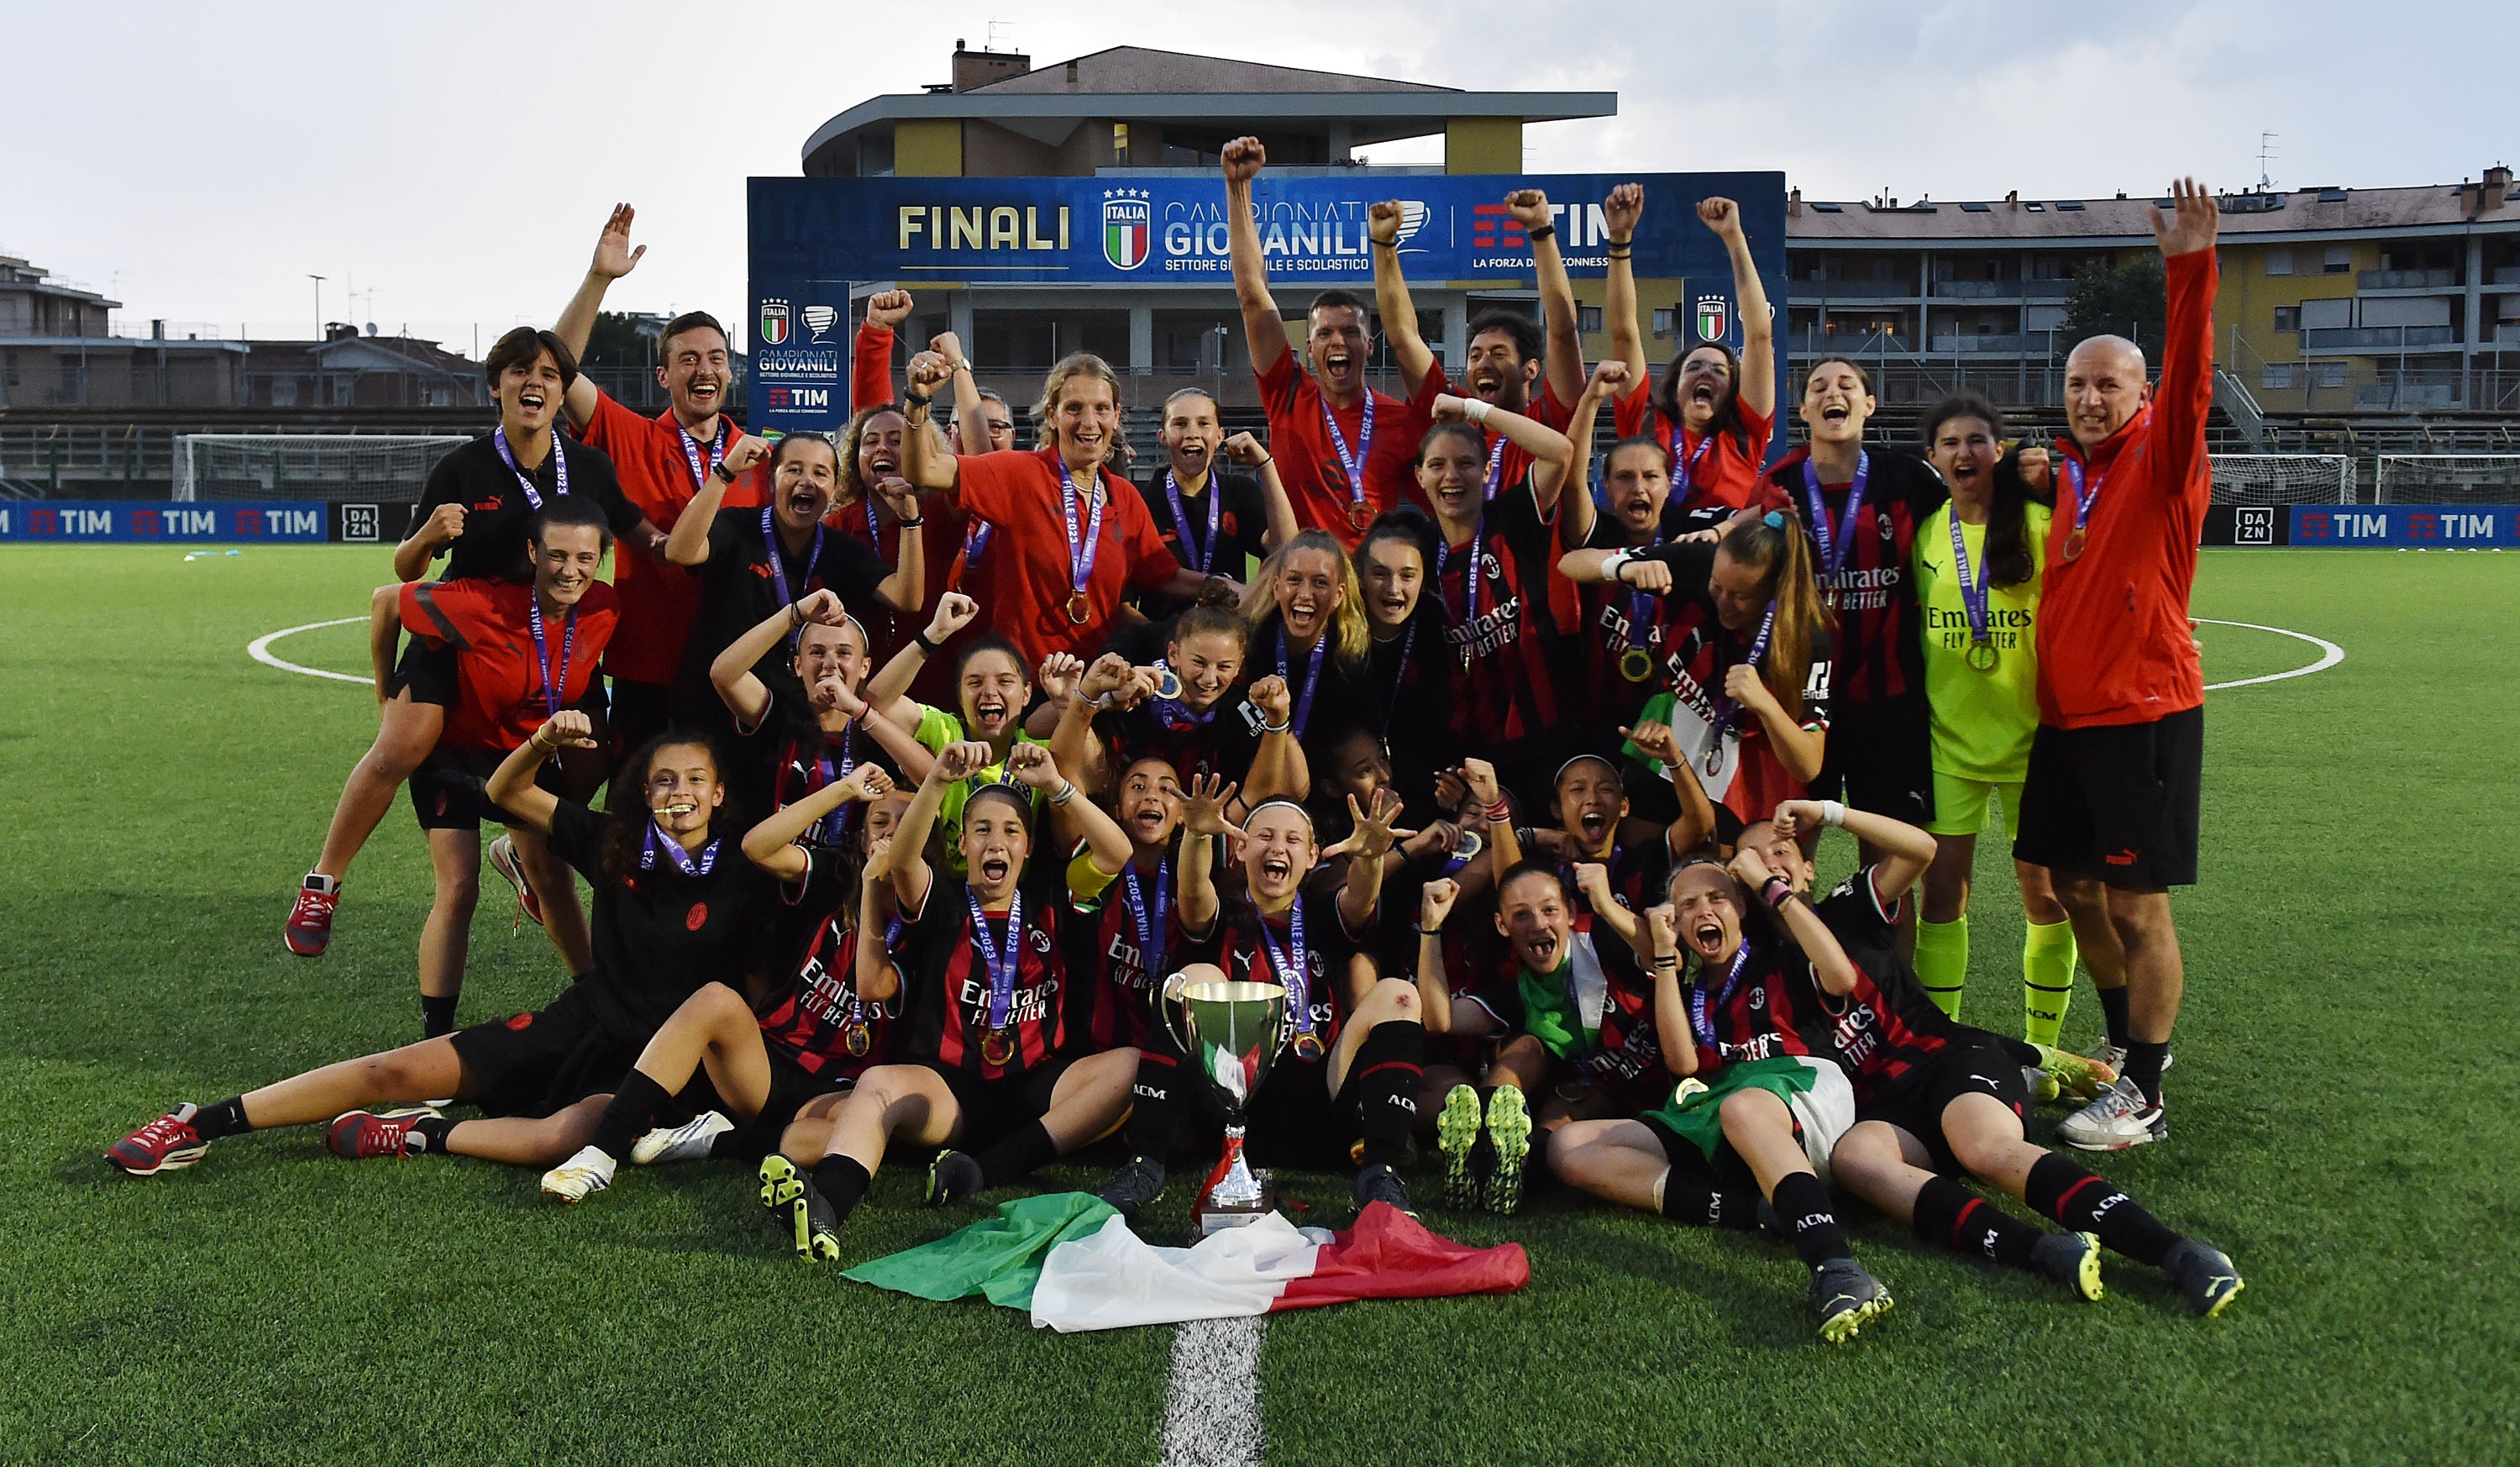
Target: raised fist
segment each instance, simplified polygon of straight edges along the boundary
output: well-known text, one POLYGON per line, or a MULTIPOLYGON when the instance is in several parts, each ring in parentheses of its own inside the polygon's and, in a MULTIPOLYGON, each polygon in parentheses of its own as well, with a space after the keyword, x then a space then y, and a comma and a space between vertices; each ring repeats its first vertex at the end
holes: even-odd
POLYGON ((1734 202, 1727 198, 1712 197, 1700 201, 1697 206, 1698 216, 1708 228, 1728 241, 1741 233, 1739 210, 1734 202))
POLYGON ((1370 238, 1376 244, 1392 244, 1396 242, 1403 219, 1402 206, 1395 200, 1372 203, 1369 208, 1368 225, 1370 238))
POLYGON ((887 330, 893 329, 909 316, 913 307, 913 297, 906 291, 896 289, 879 293, 870 297, 867 302, 866 323, 871 326, 887 330))
POLYGON ((1634 232, 1641 218, 1643 197, 1642 185, 1637 183, 1625 183, 1615 187, 1605 198, 1603 207, 1603 225, 1607 237, 1614 241, 1632 241, 1634 232))
POLYGON ((1244 136, 1229 141, 1222 150, 1221 160, 1224 174, 1229 184, 1247 183, 1266 163, 1265 149, 1256 137, 1244 136))
POLYGON ((764 462, 771 456, 773 449, 769 440, 756 435, 746 435, 730 445, 723 462, 727 474, 739 476, 764 462))
POLYGON ((1552 221, 1550 204, 1544 192, 1538 189, 1524 189, 1508 194, 1504 201, 1511 215, 1524 229, 1527 234, 1533 230, 1550 226, 1552 221))

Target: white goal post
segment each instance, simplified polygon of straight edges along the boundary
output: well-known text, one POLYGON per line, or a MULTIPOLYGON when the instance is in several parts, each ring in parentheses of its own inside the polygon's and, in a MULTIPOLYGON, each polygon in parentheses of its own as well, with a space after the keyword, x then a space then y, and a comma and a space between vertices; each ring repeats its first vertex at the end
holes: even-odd
POLYGON ((174 442, 174 499, 178 501, 306 500, 410 503, 419 501, 429 471, 447 452, 471 440, 470 436, 320 435, 247 435, 198 434, 178 436, 174 442))
POLYGON ((2520 502, 2520 454, 2456 453, 2449 454, 2383 454, 2377 458, 2376 502, 2408 504, 2492 504, 2520 502))
POLYGON ((2211 503, 2227 505, 2275 505, 2299 503, 2356 503, 2354 462, 2346 455, 2280 454, 2214 454, 2210 455, 2213 480, 2211 503))

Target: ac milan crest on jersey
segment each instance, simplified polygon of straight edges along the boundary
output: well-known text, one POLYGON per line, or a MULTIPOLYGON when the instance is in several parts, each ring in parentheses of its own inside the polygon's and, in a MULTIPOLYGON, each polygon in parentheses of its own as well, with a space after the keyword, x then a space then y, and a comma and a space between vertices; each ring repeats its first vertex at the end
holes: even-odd
POLYGON ((1151 237, 1151 207, 1145 191, 1121 189, 1105 193, 1102 210, 1103 247, 1107 261, 1116 269, 1133 271, 1149 256, 1151 237))
POLYGON ((761 303, 759 327, 761 339, 766 345, 777 346, 787 344, 791 334, 790 307, 788 299, 766 299, 761 303))

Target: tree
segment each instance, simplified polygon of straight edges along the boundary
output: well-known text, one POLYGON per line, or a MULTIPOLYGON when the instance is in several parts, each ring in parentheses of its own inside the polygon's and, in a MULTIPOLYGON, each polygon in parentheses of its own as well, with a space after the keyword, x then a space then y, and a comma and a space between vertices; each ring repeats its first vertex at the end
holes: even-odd
POLYGON ((630 315, 611 311, 599 311, 590 331, 581 365, 622 369, 641 369, 653 365, 654 350, 652 343, 639 331, 636 319, 630 315))
POLYGON ((2148 352, 2157 356, 2166 340, 2166 279, 2159 254, 2147 250, 2117 264, 2093 263, 2077 272, 2067 303, 2063 337, 2071 344, 2096 335, 2128 336, 2148 352))

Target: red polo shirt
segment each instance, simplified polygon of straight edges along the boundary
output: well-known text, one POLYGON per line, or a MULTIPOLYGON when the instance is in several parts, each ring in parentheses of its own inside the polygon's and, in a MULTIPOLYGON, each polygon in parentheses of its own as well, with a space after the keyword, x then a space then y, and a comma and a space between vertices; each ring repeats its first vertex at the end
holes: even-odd
MULTIPOLYGON (((1300 527, 1326 529, 1351 551, 1364 539, 1364 528, 1353 522, 1351 485, 1324 418, 1325 400, 1315 380, 1297 366, 1291 346, 1268 368, 1255 373, 1267 414, 1270 445, 1300 527)), ((1427 408, 1442 388, 1442 373, 1430 370, 1415 397, 1407 401, 1368 389, 1376 413, 1372 442, 1362 440, 1364 403, 1334 411, 1350 451, 1360 456, 1368 520, 1404 502, 1426 503, 1417 487, 1414 469, 1421 439, 1431 423, 1427 408)))
POLYGON ((1736 406, 1743 433, 1718 432, 1712 439, 1664 421, 1653 403, 1651 375, 1613 404, 1614 425, 1619 437, 1649 436, 1664 442, 1673 454, 1671 503, 1685 510, 1717 504, 1733 510, 1748 506, 1757 496, 1775 424, 1774 414, 1763 417, 1742 402, 1736 406))
MULTIPOLYGON (((650 556, 644 549, 622 541, 615 546, 613 585, 620 602, 619 624, 605 657, 605 670, 617 679, 662 686, 672 684, 698 606, 700 579, 650 556)), ((634 412, 599 390, 595 411, 577 436, 611 459, 623 493, 655 527, 668 532, 701 485, 693 473, 680 428, 670 409, 651 419, 634 412)), ((757 507, 764 502, 757 470, 727 489, 723 503, 729 507, 757 507)), ((728 451, 742 434, 728 417, 719 417, 728 451)), ((698 442, 703 473, 717 458, 712 442, 698 442)))
POLYGON ((600 582, 590 585, 573 611, 573 636, 570 621, 545 624, 544 648, 539 656, 533 641, 529 609, 536 593, 530 584, 483 578, 404 584, 399 593, 399 613, 404 628, 424 640, 456 649, 459 701, 448 710, 440 742, 455 749, 507 755, 525 741, 551 714, 545 674, 559 686, 561 707, 574 706, 589 693, 599 661, 616 631, 618 605, 613 589, 600 582))
MULTIPOLYGON (((995 527, 979 564, 967 570, 961 588, 979 602, 979 623, 1012 640, 1032 665, 1055 650, 1090 657, 1102 650, 1130 592, 1159 588, 1175 576, 1180 566, 1160 537, 1134 487, 1106 468, 1100 472, 1104 506, 1081 623, 1068 615, 1073 582, 1061 486, 1065 474, 1055 446, 1032 452, 1009 450, 957 458, 962 512, 995 527)), ((1086 535, 1091 512, 1077 504, 1078 535, 1086 535)))

